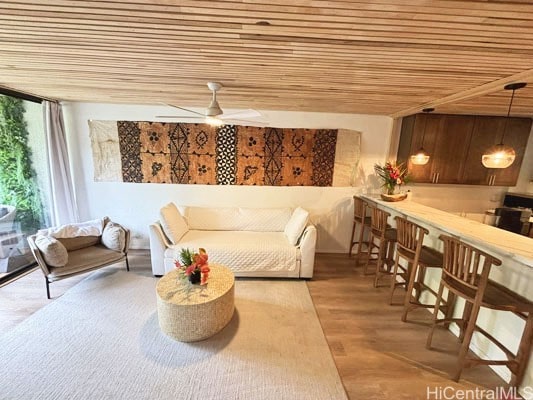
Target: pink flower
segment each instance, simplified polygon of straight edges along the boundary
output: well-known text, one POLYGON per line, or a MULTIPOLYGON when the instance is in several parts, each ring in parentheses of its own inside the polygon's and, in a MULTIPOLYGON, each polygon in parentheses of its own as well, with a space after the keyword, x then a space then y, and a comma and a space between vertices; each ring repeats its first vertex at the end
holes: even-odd
POLYGON ((189 276, 190 275, 193 273, 196 268, 196 266, 194 263, 192 264, 188 267, 185 270, 185 275, 189 276))
POLYGON ((205 285, 207 283, 208 275, 209 277, 210 268, 206 265, 205 265, 201 267, 201 285, 205 285))
POLYGON ((194 264, 195 264, 200 267, 201 266, 207 264, 208 258, 208 256, 205 250, 206 249, 200 248, 199 251, 199 253, 194 255, 194 264))

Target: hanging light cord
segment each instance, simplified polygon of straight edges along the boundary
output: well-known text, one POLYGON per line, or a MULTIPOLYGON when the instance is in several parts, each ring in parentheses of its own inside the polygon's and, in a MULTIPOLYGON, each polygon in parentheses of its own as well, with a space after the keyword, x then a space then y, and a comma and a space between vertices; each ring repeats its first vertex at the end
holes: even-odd
POLYGON ((500 145, 503 145, 504 143, 504 139, 506 132, 507 127, 511 109, 514 97, 515 91, 517 89, 513 89, 511 98, 508 110, 507 117, 505 121, 504 128, 502 134, 501 140, 500 141, 500 145))

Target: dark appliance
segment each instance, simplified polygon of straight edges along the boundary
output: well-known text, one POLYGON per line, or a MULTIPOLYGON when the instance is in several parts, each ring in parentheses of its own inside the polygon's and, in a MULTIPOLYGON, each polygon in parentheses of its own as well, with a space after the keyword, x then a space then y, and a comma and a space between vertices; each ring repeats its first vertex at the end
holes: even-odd
POLYGON ((520 208, 506 207, 495 208, 495 215, 499 217, 497 224, 499 228, 516 233, 527 236, 529 234, 530 224, 529 220, 532 214, 531 209, 520 208))

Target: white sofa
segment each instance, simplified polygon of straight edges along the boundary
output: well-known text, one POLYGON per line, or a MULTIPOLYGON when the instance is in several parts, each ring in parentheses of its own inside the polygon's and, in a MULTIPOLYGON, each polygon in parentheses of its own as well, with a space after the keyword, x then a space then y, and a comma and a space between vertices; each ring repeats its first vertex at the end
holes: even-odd
POLYGON ((205 248, 209 256, 209 262, 228 266, 238 277, 264 277, 311 278, 313 274, 316 240, 316 228, 307 221, 307 212, 299 208, 295 210, 288 208, 222 208, 176 207, 172 203, 162 208, 160 221, 150 225, 150 242, 152 269, 154 275, 159 276, 173 269, 181 248, 188 248, 195 250, 205 248), (178 221, 171 221, 162 210, 171 205, 179 212, 178 221), (301 218, 305 212, 305 221, 297 217, 298 211, 301 218), (298 218, 300 226, 295 228, 295 222, 298 218))

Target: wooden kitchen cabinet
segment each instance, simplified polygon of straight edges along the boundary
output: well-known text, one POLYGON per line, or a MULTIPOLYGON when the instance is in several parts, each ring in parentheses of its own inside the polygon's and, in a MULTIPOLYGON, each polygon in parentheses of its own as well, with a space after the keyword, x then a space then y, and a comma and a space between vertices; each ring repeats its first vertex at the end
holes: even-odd
POLYGON ((432 114, 418 114, 404 118, 407 123, 402 125, 400 144, 398 154, 398 161, 407 163, 411 181, 421 183, 443 183, 452 184, 461 183, 463 168, 463 161, 466 155, 473 128, 473 121, 468 116, 432 114), (424 165, 413 165, 409 158, 422 146, 430 156, 429 162, 424 165))
POLYGON ((513 147, 516 152, 516 158, 513 164, 505 169, 486 169, 481 162, 481 157, 484 151, 491 146, 499 143, 505 126, 506 117, 475 116, 461 115, 431 114, 417 114, 403 119, 397 158, 399 162, 406 162, 410 173, 411 181, 418 183, 462 184, 508 186, 515 186, 517 180, 531 128, 531 118, 509 118, 504 143, 513 147), (414 165, 410 162, 410 155, 414 154, 422 145, 430 156, 429 162, 424 166, 414 165))

